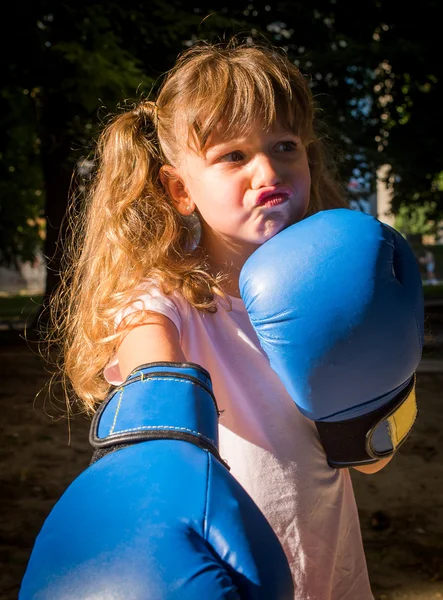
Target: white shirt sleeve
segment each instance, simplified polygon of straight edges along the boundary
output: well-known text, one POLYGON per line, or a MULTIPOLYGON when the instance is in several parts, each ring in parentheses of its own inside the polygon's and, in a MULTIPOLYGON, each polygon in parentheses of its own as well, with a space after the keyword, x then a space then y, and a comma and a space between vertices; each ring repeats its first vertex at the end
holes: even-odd
MULTIPOLYGON (((177 329, 181 339, 182 333, 182 322, 178 306, 174 300, 177 299, 172 295, 168 296, 163 293, 156 287, 150 287, 149 290, 143 290, 130 306, 119 312, 115 320, 115 327, 117 328, 124 318, 131 314, 147 310, 162 314, 168 318, 173 322, 177 329)), ((107 382, 112 385, 120 385, 123 381, 120 371, 118 357, 115 355, 106 366, 104 370, 104 376, 107 382)))

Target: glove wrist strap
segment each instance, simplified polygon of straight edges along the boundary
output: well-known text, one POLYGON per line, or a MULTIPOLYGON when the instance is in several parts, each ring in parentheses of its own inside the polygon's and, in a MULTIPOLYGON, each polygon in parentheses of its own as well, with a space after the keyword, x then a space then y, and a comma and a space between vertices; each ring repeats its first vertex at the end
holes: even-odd
POLYGON ((416 419, 417 411, 415 392, 415 374, 406 387, 394 398, 387 404, 372 412, 362 416, 342 421, 316 421, 316 425, 321 442, 325 450, 330 467, 341 468, 374 463, 379 460, 393 455, 407 437, 416 419))
POLYGON ((100 451, 98 456, 125 446, 150 440, 171 439, 191 442, 211 452, 222 462, 218 450, 218 409, 212 390, 212 385, 209 373, 198 365, 191 363, 180 363, 164 362, 142 365, 133 371, 122 385, 111 392, 99 408, 94 416, 91 426, 89 439, 92 446, 100 451))

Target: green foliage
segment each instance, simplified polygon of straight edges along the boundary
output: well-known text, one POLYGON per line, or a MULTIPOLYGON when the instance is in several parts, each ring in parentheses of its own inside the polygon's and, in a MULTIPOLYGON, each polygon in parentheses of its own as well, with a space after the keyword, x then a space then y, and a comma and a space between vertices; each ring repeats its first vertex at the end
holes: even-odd
POLYGON ((33 113, 32 101, 28 90, 13 90, 4 86, 0 92, 0 124, 2 147, 0 166, 0 265, 15 265, 20 256, 24 261, 33 260, 35 248, 41 245, 44 232, 42 220, 45 196, 43 178, 38 158, 39 150, 39 140, 32 125, 33 113))
POLYGON ((443 213, 442 161, 440 148, 443 125, 440 115, 443 102, 443 67, 439 52, 440 27, 435 0, 423 0, 419 13, 398 0, 361 0, 357 8, 363 19, 355 19, 355 2, 322 0, 311 3, 282 0, 277 3, 221 0, 188 4, 178 0, 127 1, 124 5, 113 1, 105 3, 89 0, 78 3, 61 3, 54 0, 37 0, 25 6, 12 3, 6 25, 15 35, 1 40, 0 63, 3 77, 0 98, 0 263, 9 264, 19 256, 27 260, 41 241, 41 217, 46 215, 54 228, 60 227, 60 218, 52 215, 57 202, 62 209, 67 203, 69 177, 76 165, 91 154, 99 127, 124 99, 148 95, 156 88, 162 74, 171 68, 178 53, 198 39, 217 40, 239 33, 242 37, 263 35, 273 43, 282 46, 309 79, 323 126, 320 132, 340 155, 339 166, 343 182, 357 177, 369 195, 375 188, 375 174, 380 164, 389 164, 394 210, 404 227, 416 230, 428 227, 422 219, 438 219, 443 213))
POLYGON ((435 233, 436 229, 435 222, 431 219, 435 211, 435 203, 430 203, 428 202, 424 204, 401 205, 395 217, 395 228, 405 235, 422 235, 435 233))
POLYGON ((260 2, 252 3, 261 25, 300 65, 303 71, 311 74, 312 86, 334 145, 341 149, 342 159, 340 166, 344 183, 354 176, 365 182, 369 191, 374 191, 376 169, 383 164, 389 164, 394 213, 400 206, 420 203, 433 207, 433 220, 443 218, 443 190, 435 182, 442 170, 441 145, 443 122, 440 115, 443 102, 443 66, 440 56, 440 19, 437 14, 438 4, 433 0, 424 0, 418 13, 414 5, 406 5, 398 0, 360 0, 357 11, 365 18, 355 18, 356 3, 348 1, 334 2, 318 0, 313 4, 288 1, 277 2, 267 14, 260 2))
MULTIPOLYGON (((59 153, 59 168, 73 170, 75 164, 88 149, 90 137, 97 125, 97 112, 104 98, 115 107, 123 92, 151 83, 144 73, 140 62, 120 47, 120 41, 110 29, 110 23, 103 17, 103 8, 98 5, 75 10, 43 2, 36 2, 26 16, 16 14, 17 34, 20 52, 2 53, 1 63, 6 63, 4 71, 9 75, 4 78, 0 95, 0 157, 0 264, 10 265, 20 259, 32 260, 36 249, 42 244, 44 236, 42 222, 48 186, 59 176, 48 167, 59 153)), ((67 189, 64 197, 58 197, 57 202, 67 203, 67 189)))
POLYGON ((378 54, 386 66, 379 78, 375 117, 385 116, 387 122, 381 124, 380 129, 384 142, 381 154, 387 164, 391 165, 394 177, 393 196, 394 212, 402 205, 419 204, 433 206, 433 220, 443 217, 443 192, 434 183, 442 169, 441 153, 442 121, 438 115, 443 102, 443 69, 440 57, 440 20, 435 12, 438 5, 432 0, 424 0, 419 13, 411 6, 385 1, 380 4, 385 27, 380 31, 380 37, 378 54))
MULTIPOLYGON (((186 8, 174 0, 166 4, 158 0, 148 3, 130 0, 123 6, 116 2, 102 3, 91 1, 73 4, 44 0, 36 0, 24 12, 20 4, 12 4, 9 24, 14 30, 13 43, 7 42, 0 53, 0 66, 4 74, 0 96, 0 198, 0 264, 11 264, 20 257, 24 260, 32 259, 35 250, 42 242, 41 218, 46 216, 52 229, 58 229, 68 200, 70 173, 76 174, 76 166, 93 153, 94 141, 101 126, 125 99, 149 95, 160 75, 171 67, 176 56, 196 34, 208 30, 201 24, 206 12, 186 8)), ((212 32, 222 33, 232 23, 228 16, 215 14, 210 20, 212 32)), ((53 247, 46 249, 49 256, 53 256, 53 247)))

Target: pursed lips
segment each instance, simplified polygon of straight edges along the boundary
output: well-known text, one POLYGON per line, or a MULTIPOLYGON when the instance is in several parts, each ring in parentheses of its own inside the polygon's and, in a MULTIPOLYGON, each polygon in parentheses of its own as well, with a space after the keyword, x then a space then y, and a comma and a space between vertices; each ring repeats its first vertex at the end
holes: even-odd
POLYGON ((285 202, 292 196, 292 190, 285 186, 278 186, 261 192, 257 197, 255 203, 255 207, 271 207, 276 206, 285 202))

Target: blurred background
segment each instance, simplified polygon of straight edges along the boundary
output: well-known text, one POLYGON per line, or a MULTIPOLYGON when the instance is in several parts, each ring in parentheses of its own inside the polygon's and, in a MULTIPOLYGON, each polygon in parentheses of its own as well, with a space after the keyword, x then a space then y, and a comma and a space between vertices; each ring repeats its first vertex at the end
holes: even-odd
POLYGON ((44 518, 64 488, 88 464, 87 420, 81 415, 69 420, 64 416, 63 403, 44 387, 49 376, 35 346, 34 332, 41 308, 57 285, 62 264, 68 202, 75 198, 75 210, 82 205, 83 193, 94 170, 94 143, 109 115, 119 111, 126 102, 155 93, 161 75, 171 68, 178 53, 200 39, 216 41, 236 35, 245 40, 262 36, 283 49, 308 78, 318 106, 321 129, 337 159, 337 165, 350 207, 373 215, 397 228, 410 241, 421 269, 426 306, 427 342, 418 378, 420 418, 410 439, 388 469, 371 478, 353 474, 374 595, 380 599, 412 599, 443 598, 443 464, 439 423, 443 378, 443 71, 439 4, 434 0, 422 0, 419 6, 394 0, 316 0, 309 2, 188 1, 60 2, 38 0, 11 4, 3 24, 0 58, 2 81, 0 92, 0 363, 4 369, 0 458, 4 508, 0 522, 0 555, 4 565, 0 598, 15 598, 34 538, 44 518))

